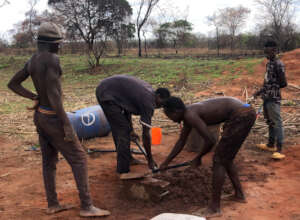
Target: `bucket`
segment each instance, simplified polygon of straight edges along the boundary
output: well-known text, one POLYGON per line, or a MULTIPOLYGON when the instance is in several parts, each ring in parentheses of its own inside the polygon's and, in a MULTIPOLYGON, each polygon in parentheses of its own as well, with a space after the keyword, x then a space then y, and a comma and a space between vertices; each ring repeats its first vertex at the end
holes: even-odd
POLYGON ((88 139, 90 138, 106 136, 110 131, 110 127, 105 115, 100 105, 95 105, 97 106, 93 106, 77 110, 77 111, 72 112, 68 112, 67 115, 69 119, 72 126, 77 134, 78 138, 81 139, 88 139))
POLYGON ((151 130, 152 141, 152 145, 157 145, 161 144, 162 134, 161 128, 157 127, 152 127, 151 130))

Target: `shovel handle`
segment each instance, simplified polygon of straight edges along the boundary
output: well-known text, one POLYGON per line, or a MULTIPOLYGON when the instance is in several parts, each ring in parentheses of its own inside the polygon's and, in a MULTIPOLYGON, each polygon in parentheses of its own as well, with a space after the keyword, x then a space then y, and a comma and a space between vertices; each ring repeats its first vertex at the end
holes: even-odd
POLYGON ((191 163, 191 161, 188 161, 186 162, 174 165, 169 166, 163 169, 156 169, 152 170, 152 173, 156 173, 162 171, 170 169, 177 168, 185 166, 189 166, 191 163))

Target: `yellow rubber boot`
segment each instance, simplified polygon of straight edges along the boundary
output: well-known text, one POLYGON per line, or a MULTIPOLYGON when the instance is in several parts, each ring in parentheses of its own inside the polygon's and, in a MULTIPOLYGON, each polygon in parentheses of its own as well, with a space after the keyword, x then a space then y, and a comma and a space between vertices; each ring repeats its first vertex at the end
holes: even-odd
POLYGON ((272 152, 274 152, 278 149, 275 147, 268 147, 267 144, 258 144, 256 145, 259 149, 272 152))
POLYGON ((281 160, 285 158, 285 155, 281 153, 277 152, 276 152, 272 154, 272 159, 279 160, 281 160))

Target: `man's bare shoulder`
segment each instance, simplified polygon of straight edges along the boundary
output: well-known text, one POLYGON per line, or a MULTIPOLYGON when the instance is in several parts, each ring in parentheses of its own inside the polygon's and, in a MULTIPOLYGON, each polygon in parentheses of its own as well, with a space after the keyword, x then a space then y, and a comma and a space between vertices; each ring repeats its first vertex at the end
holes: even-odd
POLYGON ((193 107, 195 106, 191 105, 187 107, 184 113, 184 121, 188 123, 189 124, 193 124, 193 123, 197 117, 198 116, 197 113, 193 107))
POLYGON ((33 55, 30 60, 31 63, 40 64, 45 65, 50 67, 51 66, 57 66, 61 63, 59 63, 59 58, 56 54, 45 51, 43 52, 38 52, 33 55))

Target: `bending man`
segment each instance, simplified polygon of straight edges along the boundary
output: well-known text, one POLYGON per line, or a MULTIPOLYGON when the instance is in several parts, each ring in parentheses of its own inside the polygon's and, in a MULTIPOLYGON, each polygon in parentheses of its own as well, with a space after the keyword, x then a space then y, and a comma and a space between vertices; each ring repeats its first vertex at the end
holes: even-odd
POLYGON ((236 193, 229 198, 240 202, 245 202, 245 197, 233 161, 240 148, 247 136, 256 119, 256 111, 249 105, 243 103, 235 98, 225 97, 212 99, 186 106, 184 104, 180 98, 170 97, 164 104, 164 112, 169 118, 175 122, 181 123, 183 120, 183 126, 179 139, 165 161, 161 164, 160 168, 163 169, 181 152, 186 142, 191 129, 195 128, 205 141, 203 149, 192 162, 191 165, 195 167, 200 166, 202 157, 209 152, 216 143, 216 141, 208 129, 209 125, 224 123, 222 136, 217 146, 213 159, 213 166, 212 197, 207 210, 199 214, 209 217, 221 216, 220 203, 221 193, 225 178, 225 174, 227 173, 232 183, 236 193))
POLYGON ((130 170, 130 165, 132 158, 130 151, 130 143, 131 137, 137 137, 133 130, 131 116, 132 114, 136 115, 140 115, 140 119, 143 125, 143 131, 142 136, 143 144, 147 154, 148 165, 150 169, 153 169, 155 165, 152 158, 151 147, 151 140, 149 131, 149 127, 145 126, 146 124, 151 125, 151 120, 155 108, 160 108, 164 100, 171 96, 167 88, 160 88, 154 91, 150 84, 149 84, 144 81, 134 77, 126 75, 116 75, 102 80, 96 90, 97 99, 105 114, 111 127, 113 137, 117 152, 117 172, 120 173, 122 179, 122 174, 127 174, 130 170))

